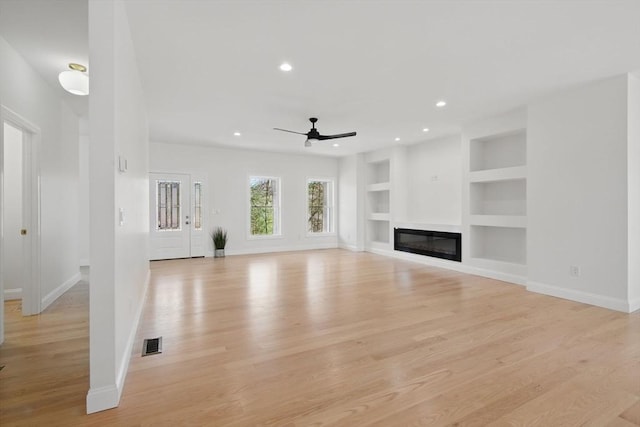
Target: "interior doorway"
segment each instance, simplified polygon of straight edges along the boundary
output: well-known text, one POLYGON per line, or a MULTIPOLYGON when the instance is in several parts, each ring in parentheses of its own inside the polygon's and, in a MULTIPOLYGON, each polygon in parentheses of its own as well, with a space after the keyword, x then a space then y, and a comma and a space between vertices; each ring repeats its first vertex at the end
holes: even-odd
POLYGON ((0 112, 0 119, 2 126, 0 142, 0 153, 2 157, 0 163, 0 272, 0 294, 3 304, 0 304, 0 343, 4 341, 4 299, 21 299, 22 314, 26 316, 41 312, 40 283, 40 228, 39 173, 38 160, 40 131, 38 127, 2 105, 0 112))

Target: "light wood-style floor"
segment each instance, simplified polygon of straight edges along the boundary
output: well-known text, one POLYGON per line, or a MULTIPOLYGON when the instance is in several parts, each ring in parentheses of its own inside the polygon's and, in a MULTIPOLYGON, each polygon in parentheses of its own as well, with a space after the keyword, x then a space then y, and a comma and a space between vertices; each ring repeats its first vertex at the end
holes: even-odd
POLYGON ((7 303, 6 342, 0 349, 0 395, 0 425, 106 425, 319 426, 324 425, 361 426, 450 425, 640 426, 640 312, 630 315, 531 293, 516 285, 362 253, 339 250, 152 262, 152 279, 120 407, 90 416, 82 415, 88 383, 87 285, 78 285, 39 317, 22 319, 13 303, 7 303), (164 353, 140 358, 142 338, 163 335, 164 353))

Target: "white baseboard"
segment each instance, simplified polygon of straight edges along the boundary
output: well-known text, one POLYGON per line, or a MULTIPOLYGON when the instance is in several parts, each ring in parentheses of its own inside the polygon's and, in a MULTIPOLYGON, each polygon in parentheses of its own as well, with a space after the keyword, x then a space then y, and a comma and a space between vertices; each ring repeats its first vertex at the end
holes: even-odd
POLYGON ((466 268, 468 269, 467 273, 489 278, 523 286, 526 286, 527 282, 527 278, 522 276, 497 271, 489 270, 467 265, 466 268))
POLYGON ((22 288, 17 288, 13 289, 5 289, 4 292, 4 301, 13 300, 21 300, 22 298, 22 288))
POLYGON ((629 304, 629 311, 630 313, 640 310, 640 298, 638 298, 638 299, 630 301, 629 304))
MULTIPOLYGON (((281 252, 303 251, 307 250, 326 249, 338 248, 337 242, 332 242, 330 243, 319 243, 296 245, 282 246, 270 247, 250 248, 230 250, 226 248, 225 253, 227 255, 244 255, 257 254, 281 252)), ((213 256, 213 253, 209 253, 209 256, 213 256)))
POLYGON ((532 281, 527 281, 527 290, 538 293, 579 302, 609 309, 628 313, 633 311, 633 305, 640 309, 640 301, 629 302, 624 300, 576 290, 563 288, 532 281))
POLYGON ((339 243, 338 248, 348 250, 354 252, 361 252, 365 250, 362 248, 360 248, 356 245, 355 245, 344 243, 340 242, 342 243, 339 243))
POLYGON ((117 407, 121 397, 129 365, 133 347, 142 315, 150 281, 150 270, 147 270, 142 296, 135 315, 133 324, 130 331, 122 360, 120 364, 116 378, 116 384, 111 385, 89 390, 86 399, 86 408, 87 414, 93 413, 117 407))
POLYGON ((452 270, 468 274, 472 274, 519 285, 526 285, 526 278, 521 276, 484 269, 472 266, 459 262, 420 255, 400 251, 379 249, 373 248, 368 248, 367 251, 381 255, 418 263, 425 265, 452 270))
POLYGON ((117 406, 119 401, 119 396, 120 394, 115 384, 98 388, 93 388, 89 390, 86 399, 86 412, 89 414, 113 408, 117 406))
POLYGON ((86 266, 90 266, 90 260, 88 259, 80 259, 79 261, 79 265, 82 267, 86 266))
POLYGON ((52 303, 81 280, 81 274, 82 273, 78 272, 61 284, 48 294, 42 298, 41 303, 41 311, 43 311, 52 303))

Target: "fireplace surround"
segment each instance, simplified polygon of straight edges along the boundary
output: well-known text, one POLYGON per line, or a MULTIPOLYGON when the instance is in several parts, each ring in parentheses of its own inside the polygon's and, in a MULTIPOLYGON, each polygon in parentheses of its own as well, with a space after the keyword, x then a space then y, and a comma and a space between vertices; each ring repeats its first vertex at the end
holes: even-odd
POLYGON ((394 228, 394 249, 400 251, 440 258, 460 262, 461 260, 461 233, 447 232, 427 230, 421 230, 402 228, 394 228))

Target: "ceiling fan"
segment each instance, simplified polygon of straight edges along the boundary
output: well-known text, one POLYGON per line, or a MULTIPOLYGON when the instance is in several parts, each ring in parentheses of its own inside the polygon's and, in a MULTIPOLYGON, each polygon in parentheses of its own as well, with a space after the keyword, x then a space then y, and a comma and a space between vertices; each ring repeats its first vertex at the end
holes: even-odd
POLYGON ((351 132, 339 134, 331 135, 321 135, 315 127, 315 123, 319 120, 313 117, 308 120, 312 123, 312 127, 309 132, 305 133, 298 132, 279 128, 274 128, 274 130, 282 131, 292 133, 308 136, 305 142, 305 147, 310 147, 312 140, 322 141, 324 140, 342 138, 356 136, 356 132, 351 132))

